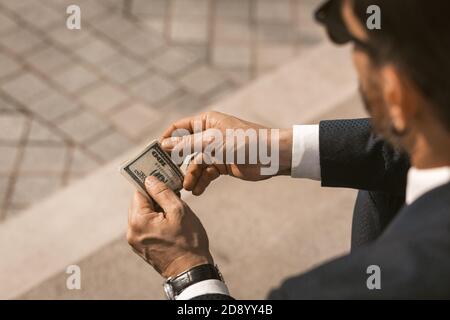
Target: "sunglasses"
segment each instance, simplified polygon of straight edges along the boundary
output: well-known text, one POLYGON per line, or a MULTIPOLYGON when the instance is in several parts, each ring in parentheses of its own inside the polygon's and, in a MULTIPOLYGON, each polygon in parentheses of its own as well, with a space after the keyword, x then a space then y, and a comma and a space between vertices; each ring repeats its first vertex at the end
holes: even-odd
POLYGON ((315 20, 320 24, 325 26, 327 33, 331 41, 336 44, 341 45, 351 42, 354 43, 357 48, 361 49, 374 57, 376 54, 376 50, 368 43, 362 41, 351 34, 347 28, 341 14, 342 0, 328 0, 316 10, 315 15, 315 20))

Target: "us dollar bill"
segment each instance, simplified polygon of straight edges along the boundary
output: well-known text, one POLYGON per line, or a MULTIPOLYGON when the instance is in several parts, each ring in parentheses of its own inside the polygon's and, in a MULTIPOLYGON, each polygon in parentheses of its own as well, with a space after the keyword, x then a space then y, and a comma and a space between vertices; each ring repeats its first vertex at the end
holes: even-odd
POLYGON ((178 166, 174 163, 170 157, 162 148, 160 144, 157 140, 153 140, 146 148, 133 158, 127 161, 121 165, 120 170, 121 174, 139 190, 144 195, 148 198, 150 198, 145 187, 145 179, 149 176, 154 176, 167 185, 171 189, 176 192, 180 191, 183 185, 184 175, 178 166))

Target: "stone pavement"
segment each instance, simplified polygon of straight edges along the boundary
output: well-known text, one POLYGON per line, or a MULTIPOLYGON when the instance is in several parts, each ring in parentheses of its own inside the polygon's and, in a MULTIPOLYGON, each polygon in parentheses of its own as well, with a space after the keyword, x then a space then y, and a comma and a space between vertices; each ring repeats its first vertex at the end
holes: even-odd
POLYGON ((98 168, 137 144, 152 137, 174 119, 198 112, 297 54, 321 42, 322 36, 312 22, 311 14, 318 0, 141 0, 1 0, 0 5, 0 222, 98 168), (80 4, 82 15, 82 29, 69 31, 65 26, 65 10, 68 4, 80 4))

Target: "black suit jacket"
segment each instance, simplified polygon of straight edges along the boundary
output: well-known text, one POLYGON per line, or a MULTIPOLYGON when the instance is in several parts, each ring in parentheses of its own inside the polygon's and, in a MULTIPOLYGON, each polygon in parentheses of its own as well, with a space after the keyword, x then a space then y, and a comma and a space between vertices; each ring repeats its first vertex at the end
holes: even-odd
MULTIPOLYGON (((404 206, 406 176, 409 165, 408 157, 390 146, 372 133, 369 119, 347 120, 324 121, 320 122, 320 160, 322 185, 330 187, 346 187, 360 190, 355 206, 352 233, 352 248, 351 253, 322 265, 304 274, 287 279, 282 285, 269 294, 269 299, 361 299, 384 298, 450 298, 450 184, 443 185, 425 194, 409 206, 404 206), (367 285, 368 274, 366 269, 371 265, 378 265, 381 271, 381 289, 368 290, 367 285)), ((213 295, 215 299, 219 298, 230 299, 228 296, 213 295)), ((211 295, 204 295, 196 299, 209 299, 211 295)))

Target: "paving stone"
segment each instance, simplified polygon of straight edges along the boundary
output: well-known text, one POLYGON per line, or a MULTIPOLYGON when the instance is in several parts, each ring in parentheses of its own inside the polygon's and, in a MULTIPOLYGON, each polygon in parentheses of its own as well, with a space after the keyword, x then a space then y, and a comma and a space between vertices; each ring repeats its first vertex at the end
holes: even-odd
POLYGON ((169 1, 165 0, 133 0, 132 3, 131 13, 136 16, 148 15, 155 16, 165 17, 167 10, 169 1))
POLYGON ((228 78, 233 80, 233 82, 238 84, 240 85, 244 85, 253 79, 249 68, 241 68, 237 67, 239 68, 223 68, 219 69, 226 74, 228 78))
POLYGON ((170 75, 174 75, 181 72, 190 66, 201 61, 202 60, 200 56, 187 50, 180 48, 169 48, 154 58, 150 59, 150 63, 154 68, 163 72, 170 75))
POLYGON ((327 41, 324 31, 316 28, 304 28, 299 31, 299 41, 298 41, 301 45, 302 48, 306 48, 314 46, 319 44, 322 42, 327 41))
POLYGON ((112 132, 112 133, 90 144, 87 148, 93 153, 105 161, 110 161, 121 154, 130 149, 134 144, 128 138, 121 134, 117 132, 112 132))
POLYGON ((86 68, 82 66, 78 65, 72 65, 72 66, 60 72, 53 76, 53 79, 60 85, 70 92, 73 93, 96 82, 98 78, 95 74, 86 68))
POLYGON ((206 66, 202 66, 195 69, 190 72, 182 77, 181 76, 180 83, 186 88, 193 93, 200 95, 204 95, 218 87, 226 82, 226 79, 218 72, 206 66))
POLYGON ((27 72, 28 73, 23 73, 15 77, 9 81, 2 84, 1 87, 7 94, 11 96, 15 99, 25 104, 31 101, 38 96, 44 94, 42 93, 48 92, 49 88, 42 80, 35 75, 27 72))
POLYGON ((14 106, 12 106, 10 102, 5 100, 1 95, 0 98, 0 113, 15 113, 16 109, 14 106))
POLYGON ((13 206, 9 203, 8 202, 7 209, 6 211, 5 209, 5 215, 6 219, 8 219, 12 217, 14 217, 23 212, 29 206, 24 205, 20 206, 13 206))
POLYGON ((224 46, 226 45, 216 45, 213 49, 213 64, 219 67, 230 68, 248 68, 251 63, 251 51, 250 46, 246 45, 224 46))
POLYGON ((2 0, 2 5, 13 11, 19 11, 24 7, 27 5, 27 1, 8 0, 2 0))
MULTIPOLYGON (((65 12, 65 9, 71 4, 73 4, 74 1, 70 0, 45 0, 41 2, 50 8, 53 8, 59 11, 60 10, 64 10, 63 12, 65 12)), ((76 4, 81 6, 84 2, 81 0, 77 0, 76 3, 76 4)))
POLYGON ((64 180, 64 184, 66 185, 70 185, 84 178, 88 173, 89 172, 83 172, 77 173, 73 172, 69 172, 65 175, 64 180))
POLYGON ((13 19, 8 16, 4 14, 0 13, 0 34, 1 34, 5 33, 14 28, 18 25, 17 24, 13 19))
POLYGON ((72 62, 71 58, 63 52, 52 46, 48 46, 44 48, 35 52, 26 58, 27 62, 40 71, 45 74, 47 74, 62 66, 66 66, 71 64, 72 62))
POLYGON ((159 49, 163 46, 163 41, 159 34, 148 29, 146 32, 142 31, 136 32, 122 40, 121 43, 127 50, 136 55, 146 57, 152 53, 159 49))
POLYGON ((182 43, 206 43, 208 40, 208 36, 207 19, 200 19, 180 17, 173 19, 171 27, 171 37, 172 41, 182 43))
POLYGON ((154 126, 159 122, 161 118, 161 114, 157 111, 146 106, 141 104, 135 104, 123 109, 116 113, 111 116, 111 119, 116 127, 123 133, 132 139, 137 140, 141 140, 145 138, 145 134, 154 129, 154 126))
MULTIPOLYGON (((40 2, 46 6, 50 8, 57 9, 58 11, 62 9, 66 9, 67 7, 68 6, 74 2, 70 0, 41 0, 40 2)), ((84 2, 81 0, 77 0, 75 4, 80 5, 84 2)))
POLYGON ((109 125, 105 120, 85 111, 79 112, 79 114, 68 119, 59 124, 58 123, 58 127, 70 136, 71 138, 80 143, 82 143, 108 129, 109 125))
POLYGON ((216 9, 215 13, 217 17, 221 18, 221 17, 237 19, 249 19, 250 15, 250 0, 216 0, 216 9))
POLYGON ((327 41, 326 33, 320 25, 316 22, 312 13, 319 6, 319 2, 315 0, 304 0, 299 2, 298 7, 298 26, 297 26, 300 38, 299 42, 301 43, 302 47, 315 45, 323 41, 327 41))
POLYGON ((197 113, 202 107, 205 107, 205 102, 201 100, 198 96, 191 93, 186 93, 179 96, 174 97, 167 102, 161 109, 164 113, 165 109, 170 115, 177 114, 173 120, 179 119, 183 117, 197 113))
POLYGON ((207 102, 206 104, 209 105, 215 104, 216 102, 220 102, 222 99, 231 94, 236 90, 236 84, 229 82, 228 82, 219 86, 212 91, 205 97, 207 102))
POLYGON ((15 60, 9 56, 1 52, 0 53, 0 78, 1 78, 15 72, 21 68, 21 65, 15 60))
POLYGON ((102 113, 106 113, 115 107, 127 100, 127 95, 119 88, 115 86, 106 83, 91 89, 83 94, 80 99, 85 105, 92 109, 102 113))
POLYGON ((77 103, 60 93, 55 91, 51 91, 51 92, 43 97, 32 102, 27 104, 27 108, 37 114, 41 117, 49 121, 53 121, 69 113, 73 112, 79 108, 77 103))
POLYGON ((126 19, 122 17, 121 13, 117 14, 112 13, 105 18, 97 21, 93 21, 94 27, 108 37, 113 40, 120 42, 124 40, 138 30, 139 30, 133 23, 126 19))
POLYGON ((0 114, 0 141, 11 141, 15 142, 19 141, 22 137, 26 128, 26 117, 19 113, 15 113, 11 114, 0 114))
POLYGON ((10 182, 9 178, 5 176, 0 176, 0 210, 4 205, 6 201, 6 195, 10 182))
MULTIPOLYGON (((82 13, 82 29, 83 27, 83 22, 87 22, 89 23, 95 19, 100 16, 103 16, 107 11, 108 13, 108 8, 101 4, 97 1, 87 0, 83 0, 85 1, 81 1, 79 5, 81 9, 82 13)), ((69 1, 70 4, 74 1, 69 1)))
POLYGON ((216 43, 229 44, 227 45, 233 46, 234 42, 247 44, 250 42, 252 34, 252 30, 248 21, 236 21, 232 23, 227 20, 216 20, 215 30, 215 34, 214 38, 216 43))
POLYGON ((317 9, 320 4, 320 1, 314 0, 300 0, 302 1, 298 1, 297 9, 297 13, 299 18, 299 23, 300 27, 311 26, 315 26, 319 29, 323 29, 322 28, 315 20, 314 16, 312 13, 317 9))
POLYGON ((66 47, 76 49, 94 39, 90 32, 89 32, 87 28, 83 28, 83 27, 79 30, 69 30, 64 24, 64 26, 53 28, 55 29, 48 34, 51 39, 57 43, 66 47))
POLYGON ((14 191, 11 202, 12 207, 23 209, 24 208, 35 203, 41 202, 44 198, 48 196, 57 190, 61 187, 61 178, 58 176, 49 175, 35 176, 30 176, 25 174, 18 177, 14 187, 14 191))
POLYGON ((173 82, 166 78, 158 75, 154 74, 137 81, 130 86, 133 93, 140 97, 144 99, 151 104, 160 102, 176 92, 178 88, 173 82))
POLYGON ((74 149, 73 152, 71 160, 70 168, 71 176, 75 175, 76 176, 77 176, 83 173, 87 173, 96 169, 99 165, 96 160, 89 155, 85 152, 79 149, 74 149))
POLYGON ((165 24, 166 22, 165 17, 157 17, 151 16, 153 17, 145 17, 147 18, 141 20, 141 26, 146 30, 150 29, 151 30, 156 32, 161 36, 163 37, 165 32, 165 24))
POLYGON ((62 137, 56 132, 45 125, 41 123, 34 119, 31 124, 30 130, 28 135, 27 142, 28 144, 33 143, 40 143, 63 144, 64 142, 62 137))
POLYGON ((17 154, 17 148, 13 146, 4 146, 0 145, 0 173, 7 174, 8 174, 13 167, 16 160, 17 154))
POLYGON ((42 40, 38 36, 24 28, 21 28, 14 31, 3 36, 0 40, 1 44, 2 44, 9 49, 17 54, 21 54, 29 50, 39 44, 42 40))
POLYGON ((116 53, 116 49, 107 43, 103 41, 97 39, 93 41, 86 44, 82 46, 76 50, 76 54, 83 59, 91 63, 96 64, 102 61, 111 57, 116 53))
POLYGON ((20 168, 21 174, 26 173, 38 172, 55 173, 62 173, 64 169, 67 157, 67 148, 63 146, 35 146, 27 145, 25 149, 24 154, 20 168))
POLYGON ((258 0, 256 8, 256 16, 259 21, 270 22, 287 23, 291 21, 292 19, 290 0, 279 0, 275 1, 271 0, 258 0))
POLYGON ((295 47, 291 45, 280 45, 278 46, 270 46, 258 48, 257 53, 257 63, 258 69, 261 68, 263 69, 272 68, 279 65, 281 61, 288 61, 295 56, 295 47))
POLYGON ((208 15, 209 11, 209 6, 210 0, 172 0, 172 13, 174 17, 193 17, 201 19, 206 19, 208 15))
MULTIPOLYGON (((124 2, 123 0, 95 0, 98 2, 106 8, 113 12, 120 14, 122 13, 124 2)), ((88 1, 90 0, 86 0, 84 1, 88 1)))
POLYGON ((190 43, 192 44, 185 44, 175 47, 182 48, 190 52, 196 56, 198 56, 202 61, 206 61, 209 55, 209 49, 206 45, 202 44, 194 44, 190 43))
POLYGON ((119 83, 124 84, 134 78, 138 77, 146 72, 146 67, 127 57, 123 55, 117 55, 112 58, 103 62, 98 66, 101 70, 104 75, 119 83))
POLYGON ((261 25, 258 27, 257 36, 258 42, 268 45, 275 44, 294 44, 299 41, 299 33, 293 25, 286 24, 276 25, 272 25, 261 25))
POLYGON ((37 1, 26 1, 29 3, 27 5, 20 9, 20 17, 33 26, 40 29, 46 29, 51 26, 59 22, 60 24, 65 26, 66 15, 64 10, 59 14, 54 10, 44 5, 37 1))

